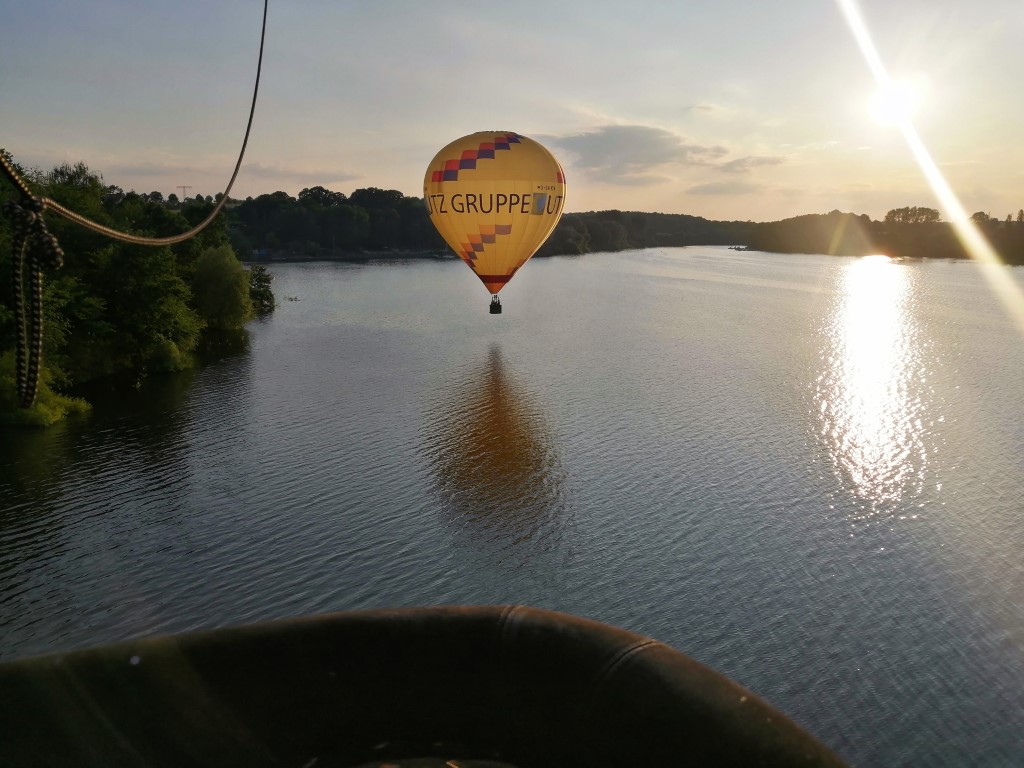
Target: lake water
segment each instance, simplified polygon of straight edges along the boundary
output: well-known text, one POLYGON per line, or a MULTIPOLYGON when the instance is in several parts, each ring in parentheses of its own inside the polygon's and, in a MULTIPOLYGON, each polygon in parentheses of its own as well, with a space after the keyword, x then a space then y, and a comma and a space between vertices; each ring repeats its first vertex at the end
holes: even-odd
MULTIPOLYGON (((486 291, 460 262, 426 261, 362 265, 313 263, 273 266, 278 312, 250 326, 248 347, 183 375, 152 379, 138 390, 98 400, 91 416, 41 432, 0 433, 0 655, 9 658, 139 636, 353 608, 459 603, 524 603, 591 617, 661 639, 755 690, 855 764, 866 766, 1024 766, 1024 334, 1011 323, 978 265, 742 253, 714 248, 653 250, 532 261, 502 293, 504 315, 488 315, 486 291)), ((1002 273, 1021 292, 1024 269, 1002 273)))

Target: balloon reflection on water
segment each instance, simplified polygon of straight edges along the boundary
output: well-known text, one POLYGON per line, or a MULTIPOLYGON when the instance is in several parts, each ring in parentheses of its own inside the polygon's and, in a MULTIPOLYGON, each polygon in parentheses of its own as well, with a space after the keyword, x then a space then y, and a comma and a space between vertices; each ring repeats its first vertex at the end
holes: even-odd
POLYGON ((503 359, 500 345, 491 345, 484 364, 475 366, 462 380, 446 385, 438 402, 428 411, 425 435, 425 447, 446 522, 505 553, 500 559, 506 559, 515 550, 515 559, 528 558, 531 553, 557 548, 571 519, 565 485, 565 473, 552 432, 546 424, 533 397, 513 380, 503 359))
POLYGON ((824 331, 826 342, 825 365, 816 382, 817 427, 841 482, 859 499, 860 518, 891 517, 922 492, 928 459, 924 419, 928 384, 922 362, 922 347, 913 315, 913 273, 905 267, 882 256, 859 259, 841 270, 839 298, 824 331))

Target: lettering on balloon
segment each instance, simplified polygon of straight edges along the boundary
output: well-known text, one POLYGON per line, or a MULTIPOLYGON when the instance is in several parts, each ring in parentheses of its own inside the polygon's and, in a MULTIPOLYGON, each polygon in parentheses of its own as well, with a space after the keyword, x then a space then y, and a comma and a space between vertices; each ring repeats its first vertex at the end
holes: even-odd
POLYGON ((433 214, 463 213, 482 214, 512 214, 553 215, 561 213, 564 196, 538 192, 530 194, 508 193, 445 193, 429 194, 425 196, 425 203, 428 211, 433 214))

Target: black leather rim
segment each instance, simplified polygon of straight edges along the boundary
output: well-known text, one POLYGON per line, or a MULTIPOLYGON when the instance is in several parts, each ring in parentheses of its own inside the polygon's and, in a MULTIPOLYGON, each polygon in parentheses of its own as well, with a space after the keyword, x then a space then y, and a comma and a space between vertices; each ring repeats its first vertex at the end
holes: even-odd
POLYGON ((366 762, 424 756, 501 760, 525 768, 572 766, 842 766, 841 761, 789 719, 735 683, 665 645, 619 629, 577 617, 521 606, 423 608, 345 613, 136 641, 0 664, 0 718, 5 765, 162 766, 351 766, 366 762))

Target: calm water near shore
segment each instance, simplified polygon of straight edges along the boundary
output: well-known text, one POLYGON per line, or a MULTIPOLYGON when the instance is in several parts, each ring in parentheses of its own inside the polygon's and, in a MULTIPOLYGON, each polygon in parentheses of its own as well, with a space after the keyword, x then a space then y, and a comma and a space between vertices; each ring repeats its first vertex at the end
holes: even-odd
MULTIPOLYGON (((1010 766, 1024 763, 1024 330, 1013 326, 977 264, 774 255, 692 247, 535 260, 502 292, 505 314, 489 316, 485 289, 459 261, 272 265, 279 309, 249 327, 249 341, 202 369, 147 381, 140 389, 96 398, 92 415, 42 432, 0 432, 0 658, 6 659, 145 635, 355 608, 456 603, 525 603, 587 616, 662 639, 759 693, 858 766, 1010 766)), ((1024 292, 1024 268, 1004 274, 1024 292)))

